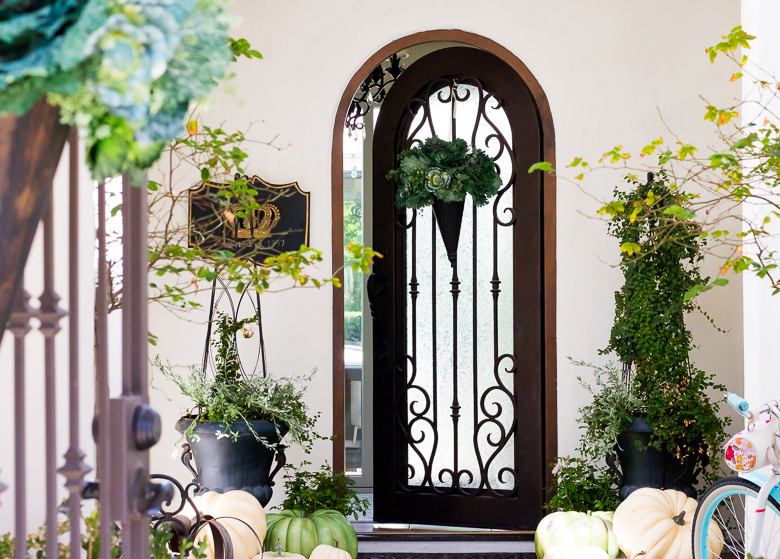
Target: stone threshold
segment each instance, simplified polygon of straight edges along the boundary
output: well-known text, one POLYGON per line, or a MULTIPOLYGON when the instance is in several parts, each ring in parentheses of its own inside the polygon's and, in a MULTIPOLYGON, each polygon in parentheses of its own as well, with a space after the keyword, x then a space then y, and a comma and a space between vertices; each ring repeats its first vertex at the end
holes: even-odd
POLYGON ((458 528, 416 525, 386 525, 366 523, 355 523, 358 540, 359 554, 365 554, 365 559, 418 559, 429 555, 436 559, 484 557, 488 559, 522 559, 534 557, 534 532, 467 528, 458 528))

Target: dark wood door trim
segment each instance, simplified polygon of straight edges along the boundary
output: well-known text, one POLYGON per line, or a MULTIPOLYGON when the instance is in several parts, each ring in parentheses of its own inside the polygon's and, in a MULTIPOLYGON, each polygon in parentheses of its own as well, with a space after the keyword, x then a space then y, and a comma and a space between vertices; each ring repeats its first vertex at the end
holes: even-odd
MULTIPOLYGON (((521 60, 505 47, 488 38, 460 30, 430 30, 410 35, 391 42, 371 56, 352 77, 345 88, 338 106, 333 129, 331 179, 332 207, 332 247, 333 269, 342 280, 343 252, 343 215, 343 127, 352 97, 364 79, 375 66, 392 54, 415 45, 432 42, 455 42, 486 50, 507 63, 524 81, 533 97, 542 131, 542 145, 543 159, 555 165, 555 142, 553 120, 548 101, 540 84, 521 60)), ((551 463, 557 454, 557 359, 556 336, 556 186, 555 177, 546 174, 543 178, 542 224, 542 243, 544 287, 543 324, 544 400, 543 405, 546 464, 551 463)), ((344 300, 342 289, 333 289, 333 433, 334 437, 332 463, 336 471, 344 471, 344 360, 343 356, 344 324, 343 318, 344 300)), ((545 468, 546 484, 551 482, 550 469, 545 468)))

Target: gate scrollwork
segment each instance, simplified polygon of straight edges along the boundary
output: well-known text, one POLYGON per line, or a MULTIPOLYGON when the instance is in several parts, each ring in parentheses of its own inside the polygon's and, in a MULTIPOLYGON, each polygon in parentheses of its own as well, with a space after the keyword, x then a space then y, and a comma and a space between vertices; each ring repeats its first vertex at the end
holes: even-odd
POLYGON ((405 388, 395 400, 395 422, 408 448, 408 461, 397 470, 396 489, 404 492, 512 497, 517 493, 513 446, 517 426, 514 381, 518 371, 512 333, 502 332, 501 305, 512 305, 511 293, 502 295, 502 259, 512 259, 512 252, 505 251, 506 236, 500 241, 501 230, 508 230, 511 243, 511 230, 517 219, 512 193, 517 171, 510 130, 499 121, 506 119, 503 100, 495 93, 487 90, 478 78, 463 75, 435 79, 407 103, 405 114, 406 138, 397 149, 410 148, 435 135, 443 139, 462 138, 494 159, 502 178, 502 185, 487 211, 471 206, 471 238, 461 255, 470 264, 460 279, 457 261, 453 265, 449 291, 453 301, 445 310, 437 300, 446 290, 437 291, 437 230, 435 217, 422 210, 396 210, 395 235, 406 246, 407 294, 398 303, 406 306, 407 326, 406 352, 396 357, 395 373, 406 379, 405 388), (464 351, 471 351, 471 371, 457 371, 464 351), (457 334, 459 322, 471 322, 471 341, 457 334), (445 363, 437 363, 437 355, 451 343, 453 352, 445 363), (442 326, 441 315, 452 312, 453 327, 449 332, 442 326), (492 347, 479 341, 479 332, 492 330, 492 347), (492 254, 488 256, 479 234, 492 237, 492 254), (477 268, 493 268, 488 277, 478 279, 477 268), (422 347, 432 358, 422 371, 422 347), (471 308, 462 316, 458 316, 458 302, 471 308), (442 400, 446 383, 449 412, 442 400), (488 359, 493 360, 489 370, 479 364, 488 359), (420 306, 424 295, 426 308, 420 306), (492 312, 492 322, 486 319, 492 312))

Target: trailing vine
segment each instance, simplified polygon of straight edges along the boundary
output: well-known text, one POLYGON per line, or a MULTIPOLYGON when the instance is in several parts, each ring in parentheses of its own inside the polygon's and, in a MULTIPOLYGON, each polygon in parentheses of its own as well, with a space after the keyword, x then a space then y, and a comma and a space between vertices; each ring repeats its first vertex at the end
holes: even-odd
POLYGON ((629 181, 635 187, 627 192, 616 190, 608 232, 620 242, 622 254, 620 266, 625 279, 623 286, 615 294, 615 320, 608 345, 601 353, 615 352, 623 365, 623 379, 643 405, 642 413, 655 430, 650 444, 659 449, 665 449, 680 459, 694 454, 703 466, 718 454, 728 420, 718 417, 719 405, 709 399, 708 391, 725 391, 725 387, 713 381, 713 376, 693 366, 689 355, 694 346, 691 333, 685 324, 685 316, 696 308, 694 301, 685 299, 685 294, 695 286, 708 283, 710 278, 703 278, 699 269, 704 241, 700 235, 700 227, 683 206, 690 197, 671 183, 663 170, 654 177, 650 172, 647 183, 629 181))
POLYGON ((234 320, 225 313, 217 311, 217 317, 214 321, 216 338, 212 342, 215 352, 214 356, 216 368, 215 380, 221 383, 239 382, 241 378, 241 366, 237 348, 236 335, 245 326, 249 324, 257 324, 259 319, 257 314, 240 320, 234 320))
POLYGON ((222 429, 216 436, 237 440, 240 432, 233 428, 236 422, 244 422, 257 439, 270 448, 274 448, 275 443, 270 443, 256 433, 249 422, 255 420, 263 420, 274 422, 280 439, 283 435, 280 425, 284 423, 289 433, 289 440, 300 447, 304 452, 309 453, 315 441, 324 438, 314 430, 322 413, 311 413, 305 402, 306 385, 314 374, 277 379, 270 375, 244 374, 241 367, 236 340, 237 333, 246 325, 258 323, 258 314, 237 321, 225 313, 218 312, 214 322, 215 327, 212 345, 214 350, 215 374, 211 376, 199 366, 190 366, 185 374, 178 372, 168 363, 164 363, 158 356, 154 362, 163 375, 177 386, 183 395, 191 399, 194 405, 185 416, 193 419, 185 434, 187 438, 198 439, 194 429, 198 422, 215 421, 222 423, 222 429))

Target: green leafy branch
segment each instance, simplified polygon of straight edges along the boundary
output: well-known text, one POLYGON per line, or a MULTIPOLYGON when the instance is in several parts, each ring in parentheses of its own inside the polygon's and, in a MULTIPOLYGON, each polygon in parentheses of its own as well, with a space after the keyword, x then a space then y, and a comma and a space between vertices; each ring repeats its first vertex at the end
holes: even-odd
MULTIPOLYGON (((335 473, 327 463, 318 471, 312 472, 296 468, 290 465, 285 465, 285 486, 286 498, 278 508, 285 510, 301 510, 310 515, 318 510, 334 510, 342 514, 346 517, 353 516, 356 521, 361 513, 365 515, 368 511, 369 501, 365 499, 360 499, 356 491, 351 488, 355 482, 343 472, 335 473)), ((303 461, 300 468, 311 466, 311 462, 303 461)))
MULTIPOLYGON (((188 123, 189 136, 175 141, 167 149, 166 164, 161 181, 149 181, 149 274, 159 278, 150 282, 149 300, 175 313, 182 313, 202 305, 195 299, 201 289, 207 289, 216 277, 231 283, 237 292, 252 290, 257 292, 280 291, 302 287, 342 286, 336 275, 317 276, 316 266, 323 261, 322 252, 306 246, 291 251, 272 254, 256 252, 253 262, 246 253, 239 256, 228 250, 219 249, 190 236, 189 224, 180 217, 186 214, 190 183, 179 184, 196 171, 201 179, 224 185, 216 195, 214 223, 219 224, 243 218, 259 206, 255 198, 258 192, 242 176, 248 155, 244 148, 245 143, 253 143, 279 150, 276 136, 266 142, 248 138, 251 127, 244 131, 227 131, 221 127, 209 127, 193 116, 188 123)), ((122 308, 121 256, 111 259, 110 254, 122 254, 118 249, 109 251, 109 310, 122 308)), ((354 270, 369 271, 374 258, 382 256, 368 247, 354 243, 346 248, 350 256, 346 263, 354 270)), ((121 245, 121 234, 116 231, 108 235, 109 247, 121 245)), ((122 210, 120 203, 111 209, 111 217, 118 218, 122 210)))
POLYGON ((235 62, 242 56, 250 59, 254 58, 259 59, 263 58, 260 52, 252 48, 247 39, 243 38, 235 39, 229 37, 229 44, 233 58, 233 62, 235 62))
MULTIPOLYGON (((223 436, 236 440, 239 433, 232 428, 233 423, 263 420, 277 423, 277 433, 283 422, 289 429, 289 440, 300 447, 305 453, 310 453, 315 440, 325 439, 314 430, 322 413, 310 414, 305 402, 306 386, 316 370, 310 374, 278 379, 271 376, 250 375, 237 382, 230 382, 204 373, 200 367, 194 365, 186 368, 186 372, 178 372, 173 366, 157 357, 153 363, 166 378, 175 384, 182 394, 192 400, 194 406, 186 412, 193 420, 185 436, 198 439, 193 430, 197 423, 203 421, 216 421, 224 424, 223 436)), ((258 440, 270 447, 275 446, 253 432, 250 425, 250 429, 258 440)))
MULTIPOLYGON (((780 139, 779 117, 769 109, 780 96, 780 83, 749 64, 748 56, 742 52, 750 48, 750 42, 756 38, 737 26, 718 43, 706 49, 710 63, 722 56, 736 66, 736 71, 730 74, 729 81, 750 79, 754 86, 754 94, 750 101, 732 106, 720 107, 705 101, 704 120, 714 123, 719 145, 705 153, 696 146, 673 135, 677 143, 671 147, 661 138, 650 141, 640 149, 639 159, 650 156, 657 157, 658 167, 642 167, 631 164, 637 159, 619 145, 604 152, 595 165, 581 157, 574 158, 564 171, 559 172, 548 162, 539 162, 530 167, 529 172, 540 171, 553 174, 579 187, 589 196, 601 204, 600 215, 611 218, 623 209, 618 200, 601 200, 590 194, 583 185, 584 177, 598 170, 619 169, 625 173, 628 180, 638 180, 642 172, 666 166, 673 186, 680 190, 684 188, 691 192, 674 207, 666 207, 667 216, 678 223, 696 223, 700 239, 709 241, 701 252, 714 255, 722 262, 717 278, 693 286, 687 293, 688 300, 712 288, 728 284, 725 274, 748 272, 768 281, 774 294, 780 292, 780 277, 777 273, 780 256, 773 248, 780 211, 780 139), (749 107, 756 116, 738 125, 737 119, 747 113, 749 107), (750 204, 755 211, 742 212, 745 203, 750 204), (730 221, 738 222, 738 227, 724 225, 730 221)), ((622 249, 631 256, 637 253, 637 247, 629 241, 622 249)))

